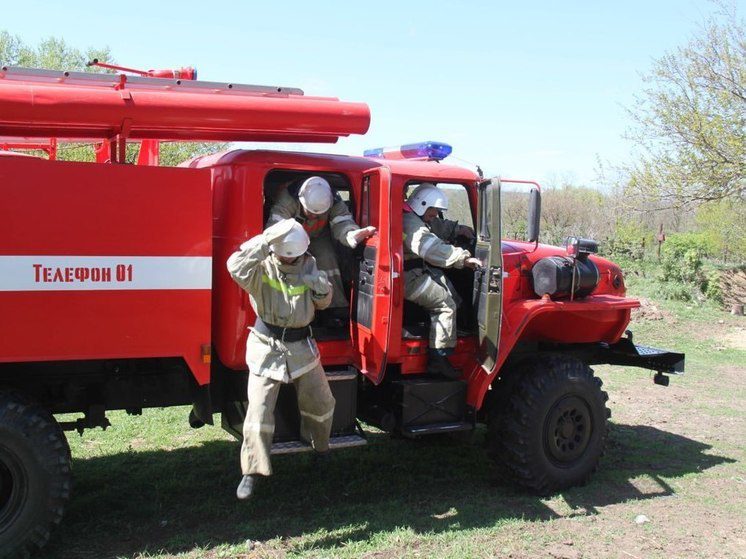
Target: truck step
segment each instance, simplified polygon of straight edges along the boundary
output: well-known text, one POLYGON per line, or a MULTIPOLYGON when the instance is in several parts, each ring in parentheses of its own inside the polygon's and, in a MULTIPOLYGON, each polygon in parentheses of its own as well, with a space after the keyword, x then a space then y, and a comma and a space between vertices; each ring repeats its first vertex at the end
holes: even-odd
MULTIPOLYGON (((635 344, 635 348, 639 355, 648 358, 666 358, 673 353, 666 350, 645 346, 635 344)), ((683 370, 673 370, 668 374, 683 374, 683 370)), ((680 355, 679 353, 674 355, 680 355)))
POLYGON ((593 363, 604 363, 638 367, 653 370, 660 374, 669 375, 683 374, 685 369, 685 354, 634 344, 630 336, 622 338, 614 344, 600 344, 593 363))
POLYGON ((414 437, 422 435, 458 432, 469 431, 474 429, 474 425, 469 422, 454 422, 450 423, 441 423, 427 424, 403 427, 402 430, 402 434, 409 437, 414 437))
MULTIPOLYGON (((288 442, 280 442, 272 444, 271 454, 287 454, 313 451, 313 448, 308 444, 302 441, 290 441, 288 442)), ((330 450, 337 450, 337 449, 363 446, 367 444, 367 440, 359 435, 345 435, 343 436, 331 437, 330 442, 330 450)))

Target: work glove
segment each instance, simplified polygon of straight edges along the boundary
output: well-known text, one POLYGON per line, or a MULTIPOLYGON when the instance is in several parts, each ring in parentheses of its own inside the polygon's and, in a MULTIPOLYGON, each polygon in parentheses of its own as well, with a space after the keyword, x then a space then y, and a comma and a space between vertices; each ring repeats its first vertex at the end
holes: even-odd
POLYGON ((295 220, 291 218, 284 219, 276 223, 264 230, 263 235, 267 244, 272 244, 272 242, 285 236, 293 226, 295 220))
POLYGON ((473 257, 468 257, 464 262, 464 267, 466 267, 472 269, 476 269, 482 267, 482 263, 480 259, 473 257))
POLYGON ((300 279, 315 295, 323 296, 331 291, 331 285, 328 280, 326 272, 317 269, 317 274, 313 274, 305 272, 302 273, 300 279))
POLYGON ((374 234, 377 228, 371 226, 366 227, 350 231, 346 235, 346 239, 347 243, 351 248, 355 248, 363 241, 374 234))

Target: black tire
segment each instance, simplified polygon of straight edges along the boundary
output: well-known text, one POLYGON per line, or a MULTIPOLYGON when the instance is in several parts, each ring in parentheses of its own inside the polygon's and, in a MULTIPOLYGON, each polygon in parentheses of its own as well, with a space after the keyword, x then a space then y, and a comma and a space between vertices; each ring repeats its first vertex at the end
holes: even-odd
POLYGON ((51 529, 60 522, 71 488, 71 466, 69 446, 61 428, 49 412, 14 393, 0 392, 0 557, 26 557, 47 543, 51 529))
POLYGON ((592 369, 579 360, 562 355, 548 355, 524 364, 519 371, 513 371, 517 376, 506 404, 502 409, 495 409, 490 413, 489 438, 491 453, 501 475, 506 475, 514 482, 536 493, 546 495, 575 485, 584 485, 595 471, 604 452, 607 436, 607 420, 611 414, 606 405, 609 396, 602 389, 602 381, 594 376, 592 369))

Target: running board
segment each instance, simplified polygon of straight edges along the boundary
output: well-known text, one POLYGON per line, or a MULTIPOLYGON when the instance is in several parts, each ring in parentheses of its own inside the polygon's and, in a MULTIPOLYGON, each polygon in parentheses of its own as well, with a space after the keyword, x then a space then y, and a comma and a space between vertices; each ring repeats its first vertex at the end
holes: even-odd
POLYGON ((409 437, 415 437, 423 435, 469 431, 474 429, 474 425, 469 422, 455 422, 451 423, 445 423, 427 424, 414 426, 410 426, 402 428, 402 435, 409 437))
MULTIPOLYGON (((308 444, 302 441, 290 441, 288 442, 280 442, 272 444, 271 454, 287 454, 313 451, 313 448, 308 444)), ((345 436, 330 437, 330 450, 354 447, 367 445, 367 440, 359 435, 345 435, 345 436)))

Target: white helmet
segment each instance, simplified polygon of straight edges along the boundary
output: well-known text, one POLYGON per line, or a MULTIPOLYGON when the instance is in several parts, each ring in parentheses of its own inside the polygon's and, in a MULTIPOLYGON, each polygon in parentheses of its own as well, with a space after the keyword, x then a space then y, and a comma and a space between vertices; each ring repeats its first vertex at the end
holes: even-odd
POLYGON ((443 191, 431 183, 424 182, 417 187, 408 198, 407 203, 418 216, 422 216, 428 208, 433 207, 444 211, 448 209, 448 201, 443 191))
POLYGON ((326 212, 331 208, 333 199, 331 188, 327 180, 321 177, 314 176, 305 180, 302 184, 298 192, 298 197, 301 204, 306 211, 315 214, 322 214, 326 212))
POLYGON ((272 226, 265 231, 265 236, 270 236, 269 246, 271 251, 279 256, 293 258, 300 256, 306 252, 310 243, 309 237, 301 224, 294 219, 290 218, 281 221, 272 226))

